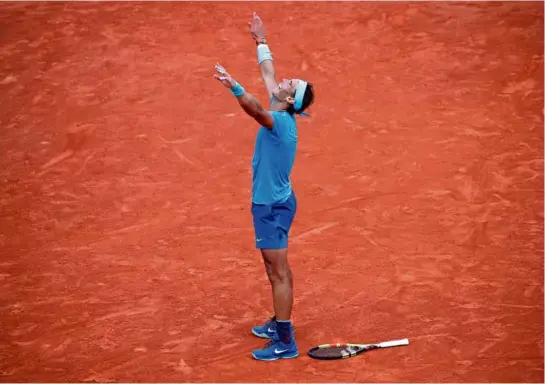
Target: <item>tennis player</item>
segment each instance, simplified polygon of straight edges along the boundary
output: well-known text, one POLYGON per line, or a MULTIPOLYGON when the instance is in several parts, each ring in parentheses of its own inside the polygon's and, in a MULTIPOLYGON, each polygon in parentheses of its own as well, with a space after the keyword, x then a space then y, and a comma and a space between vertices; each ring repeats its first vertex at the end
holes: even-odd
POLYGON ((248 22, 251 35, 257 46, 257 59, 270 101, 269 109, 265 110, 256 98, 249 93, 220 65, 216 65, 217 73, 213 76, 231 90, 243 110, 259 124, 252 163, 252 203, 251 210, 254 224, 256 248, 260 250, 272 289, 274 315, 261 326, 254 327, 251 332, 258 337, 271 339, 262 349, 252 351, 254 359, 266 361, 298 357, 298 352, 291 318, 293 303, 293 282, 291 270, 288 261, 288 235, 296 213, 297 201, 291 182, 290 176, 295 157, 298 137, 296 115, 301 115, 314 102, 314 93, 312 84, 300 79, 284 79, 277 84, 272 56, 261 19, 254 12, 252 22, 248 22))

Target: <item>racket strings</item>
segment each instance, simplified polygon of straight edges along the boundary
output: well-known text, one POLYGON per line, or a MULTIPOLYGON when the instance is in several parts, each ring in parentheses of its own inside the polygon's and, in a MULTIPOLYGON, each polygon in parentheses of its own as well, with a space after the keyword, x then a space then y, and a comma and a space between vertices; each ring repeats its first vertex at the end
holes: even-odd
POLYGON ((363 349, 362 347, 354 346, 343 345, 341 346, 332 346, 325 348, 320 348, 313 351, 312 350, 312 354, 317 357, 327 358, 328 357, 347 357, 355 354, 363 349))

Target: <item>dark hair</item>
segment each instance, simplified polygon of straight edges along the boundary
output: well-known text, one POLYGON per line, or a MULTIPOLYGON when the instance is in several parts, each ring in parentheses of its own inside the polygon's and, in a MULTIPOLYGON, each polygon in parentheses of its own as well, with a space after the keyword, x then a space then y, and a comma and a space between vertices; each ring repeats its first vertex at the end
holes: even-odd
POLYGON ((300 109, 296 111, 293 105, 294 104, 290 104, 287 110, 290 114, 299 113, 300 113, 307 109, 314 101, 314 91, 313 86, 311 83, 307 83, 307 85, 303 98, 302 105, 300 109))

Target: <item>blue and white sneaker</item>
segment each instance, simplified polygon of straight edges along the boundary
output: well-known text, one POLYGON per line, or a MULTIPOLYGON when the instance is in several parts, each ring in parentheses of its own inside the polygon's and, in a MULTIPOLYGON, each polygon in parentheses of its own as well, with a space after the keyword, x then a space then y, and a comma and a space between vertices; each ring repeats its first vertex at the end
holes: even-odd
POLYGON ((278 340, 278 336, 276 334, 274 338, 267 343, 263 349, 256 350, 252 351, 252 355, 256 360, 267 361, 272 361, 280 359, 289 359, 297 357, 299 355, 297 346, 294 337, 288 345, 278 340))
POLYGON ((252 333, 256 336, 261 338, 272 339, 275 334, 277 333, 277 329, 276 320, 274 316, 273 318, 269 319, 264 325, 260 326, 256 326, 252 328, 252 333))

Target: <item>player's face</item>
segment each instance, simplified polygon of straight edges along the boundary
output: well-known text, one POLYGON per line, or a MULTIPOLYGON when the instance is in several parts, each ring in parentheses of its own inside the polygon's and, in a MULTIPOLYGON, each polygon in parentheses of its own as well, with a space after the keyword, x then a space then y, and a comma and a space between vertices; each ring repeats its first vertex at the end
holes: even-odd
POLYGON ((294 98, 295 91, 298 85, 299 80, 295 79, 284 79, 278 84, 277 88, 273 91, 273 95, 277 100, 282 101, 287 101, 293 103, 294 101, 293 96, 294 98))

